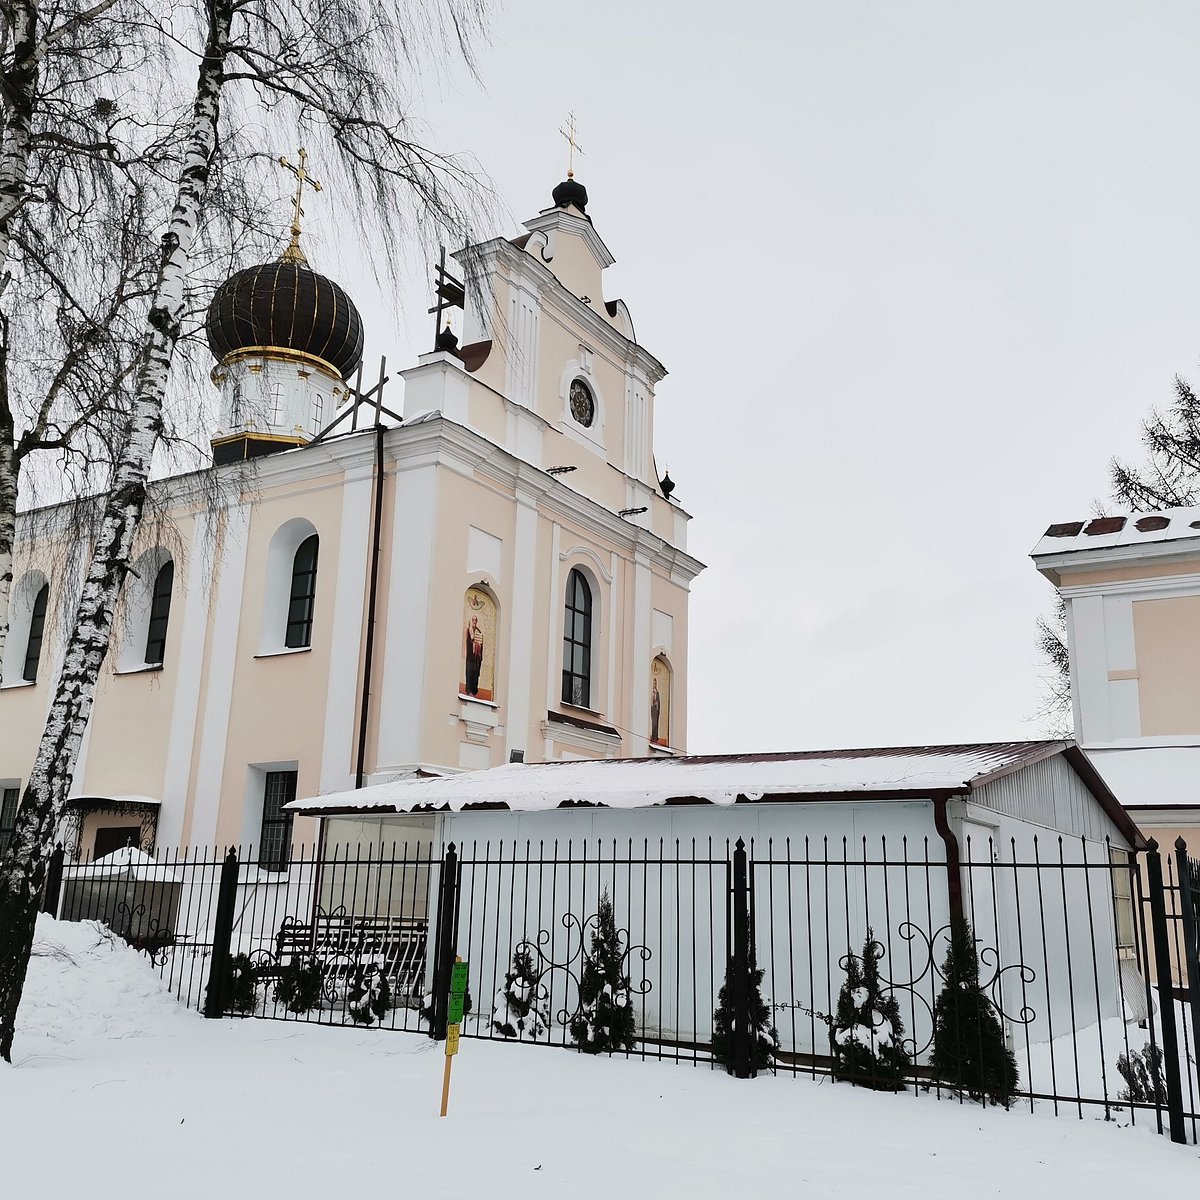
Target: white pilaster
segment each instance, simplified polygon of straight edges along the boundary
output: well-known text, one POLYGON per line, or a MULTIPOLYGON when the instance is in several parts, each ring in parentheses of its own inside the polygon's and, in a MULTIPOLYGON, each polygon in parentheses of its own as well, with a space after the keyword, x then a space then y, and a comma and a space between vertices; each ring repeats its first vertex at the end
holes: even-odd
POLYGON ((524 750, 530 762, 534 760, 531 738, 543 715, 530 713, 536 594, 535 581, 538 517, 536 505, 518 490, 515 529, 509 631, 508 680, 505 722, 507 729, 506 747, 510 754, 513 749, 524 750))
POLYGON ((652 573, 650 567, 638 559, 633 566, 634 579, 633 594, 633 628, 628 659, 630 667, 632 744, 630 750, 635 757, 649 754, 651 654, 653 632, 652 625, 652 573))
POLYGON ((1112 736, 1108 697, 1108 670, 1105 641, 1104 598, 1098 595, 1073 598, 1069 606, 1071 633, 1071 656, 1072 676, 1075 682, 1076 736, 1082 741, 1110 741, 1112 736))
MULTIPOLYGON (((321 792, 353 788, 357 746, 357 722, 359 669, 362 657, 362 631, 369 575, 369 560, 373 527, 372 501, 373 481, 371 468, 359 468, 345 477, 335 590, 333 626, 326 697, 319 786, 321 792)), ((376 646, 382 645, 381 628, 376 629, 376 646)))
POLYGON ((215 844, 224 770, 229 718, 235 673, 247 554, 250 510, 248 505, 238 505, 226 509, 224 530, 214 554, 219 566, 216 601, 211 617, 209 645, 210 652, 206 694, 200 726, 200 758, 195 780, 193 808, 189 843, 202 846, 215 844))
POLYGON ((212 543, 214 522, 211 514, 203 513, 195 517, 188 555, 185 587, 173 595, 173 601, 182 611, 173 615, 182 625, 177 661, 174 665, 175 687, 163 780, 157 839, 161 846, 178 846, 184 841, 184 823, 196 736, 199 699, 204 664, 205 640, 216 557, 212 543))
POLYGON ((616 703, 616 690, 618 663, 617 648, 618 610, 622 600, 622 590, 623 580, 620 574, 621 560, 614 550, 609 556, 609 566, 610 584, 607 610, 606 633, 608 655, 607 678, 607 703, 605 712, 609 721, 616 723, 618 718, 616 703))
POLYGON ((560 576, 560 565, 561 526, 555 521, 552 525, 549 579, 548 638, 548 648, 546 690, 547 709, 553 709, 561 692, 562 646, 565 596, 564 583, 560 576))
POLYGON ((378 746, 378 773, 384 773, 421 760, 426 654, 425 632, 429 618, 437 511, 437 469, 431 464, 397 471, 394 493, 393 532, 388 589, 389 602, 383 652, 382 688, 377 712, 378 746))

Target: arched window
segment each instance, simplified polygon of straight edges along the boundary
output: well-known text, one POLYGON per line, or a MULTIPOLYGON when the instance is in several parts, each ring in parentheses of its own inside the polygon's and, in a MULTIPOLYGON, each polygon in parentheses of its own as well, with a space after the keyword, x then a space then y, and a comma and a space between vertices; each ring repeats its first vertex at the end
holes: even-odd
POLYGON ((44 584, 37 593, 32 606, 23 667, 22 678, 28 682, 36 682, 44 634, 45 621, 48 603, 48 584, 44 584))
POLYGON ((590 707, 591 687, 592 619, 593 602, 591 589, 581 570, 572 569, 568 577, 565 603, 562 683, 562 699, 564 703, 586 708, 590 707))
POLYGON ((173 562, 169 560, 160 567, 156 575, 152 592, 145 650, 145 663, 150 664, 161 664, 164 660, 166 638, 173 587, 174 569, 173 562))
POLYGON ((290 595, 284 645, 288 648, 303 648, 311 645, 312 625, 315 601, 319 538, 314 534, 306 538, 297 549, 293 560, 290 595))

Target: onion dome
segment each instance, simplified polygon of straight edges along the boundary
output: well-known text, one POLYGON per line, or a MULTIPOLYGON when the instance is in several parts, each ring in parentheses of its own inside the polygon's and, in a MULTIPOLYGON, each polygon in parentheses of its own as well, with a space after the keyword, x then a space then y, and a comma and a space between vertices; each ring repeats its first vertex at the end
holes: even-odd
POLYGON ((569 173, 568 179, 557 185, 552 192, 552 198, 556 207, 563 208, 573 205, 581 212, 586 212, 586 207, 588 200, 588 194, 586 188, 574 178, 573 174, 569 173))
POLYGON ((459 340, 448 324, 445 327, 437 336, 435 344, 437 350, 454 354, 458 351, 459 340))
POLYGON ((218 288, 207 312, 206 331, 209 348, 219 362, 240 351, 287 356, 287 352, 318 360, 342 378, 349 378, 361 360, 364 342, 363 322, 354 303, 339 285, 310 269, 306 262, 285 254, 284 259, 239 271, 218 288))

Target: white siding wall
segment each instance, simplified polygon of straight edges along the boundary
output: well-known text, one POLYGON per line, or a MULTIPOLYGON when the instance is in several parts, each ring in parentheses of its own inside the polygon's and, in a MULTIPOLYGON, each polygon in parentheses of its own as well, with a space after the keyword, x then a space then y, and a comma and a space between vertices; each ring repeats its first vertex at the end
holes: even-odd
POLYGON ((1037 825, 1063 833, 1097 839, 1111 837, 1115 845, 1126 846, 1125 840, 1083 782, 1060 754, 1014 772, 982 787, 974 795, 974 800, 980 805, 1030 824, 1037 825))
MULTIPOLYGON (((813 1014, 832 1010, 842 978, 842 956, 860 952, 869 927, 884 946, 887 973, 902 983, 920 973, 929 955, 921 938, 906 937, 911 928, 940 929, 949 918, 943 844, 933 827, 931 804, 919 801, 695 806, 634 810, 586 809, 532 813, 483 812, 445 815, 442 836, 457 844, 464 864, 459 943, 483 996, 490 997, 516 943, 541 936, 543 953, 554 962, 578 961, 579 925, 595 912, 600 889, 609 890, 618 923, 650 957, 630 956, 630 970, 640 1027, 663 1036, 709 1039, 713 1007, 724 976, 727 868, 736 838, 744 838, 753 858, 758 962, 785 1049, 827 1053, 827 1027, 813 1014)), ((901 995, 904 1016, 921 1046, 929 1037, 934 975, 926 970, 921 996, 901 995)), ((570 1003, 566 972, 551 972, 552 1012, 570 1003)))

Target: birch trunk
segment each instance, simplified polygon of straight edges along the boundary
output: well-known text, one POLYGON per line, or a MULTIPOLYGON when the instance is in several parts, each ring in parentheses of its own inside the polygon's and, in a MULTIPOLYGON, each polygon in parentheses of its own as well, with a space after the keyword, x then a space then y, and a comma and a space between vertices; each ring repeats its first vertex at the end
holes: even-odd
POLYGON ((37 0, 16 0, 11 5, 11 61, 0 77, 0 90, 4 106, 4 129, 0 144, 0 278, 6 269, 11 239, 11 221, 24 198, 27 185, 33 118, 40 63, 44 48, 39 44, 37 0))
POLYGON ((11 414, 0 410, 0 667, 3 663, 9 622, 9 612, 13 579, 13 565, 16 529, 16 516, 20 463, 15 451, 11 414))
MULTIPOLYGON (((18 0, 10 6, 12 50, 10 63, 0 76, 0 94, 3 98, 4 127, 0 143, 0 289, 8 266, 12 220, 24 197, 27 184, 34 106, 37 92, 40 51, 38 40, 38 10, 36 2, 18 0)), ((15 445, 15 426, 7 394, 0 398, 0 660, 2 664, 8 629, 16 519, 18 462, 15 445)))
POLYGON ((16 1017, 25 978, 47 864, 65 808, 81 741, 91 713, 97 678, 107 653, 115 606, 130 565, 131 551, 144 507, 152 454, 161 433, 163 405, 183 313, 191 254, 206 197, 211 161, 216 147, 223 75, 235 0, 207 0, 208 31, 172 217, 163 239, 159 277, 147 319, 144 358, 131 413, 128 435, 101 518, 95 547, 67 644, 54 698, 18 814, 9 850, 0 864, 0 1056, 10 1062, 16 1017))

